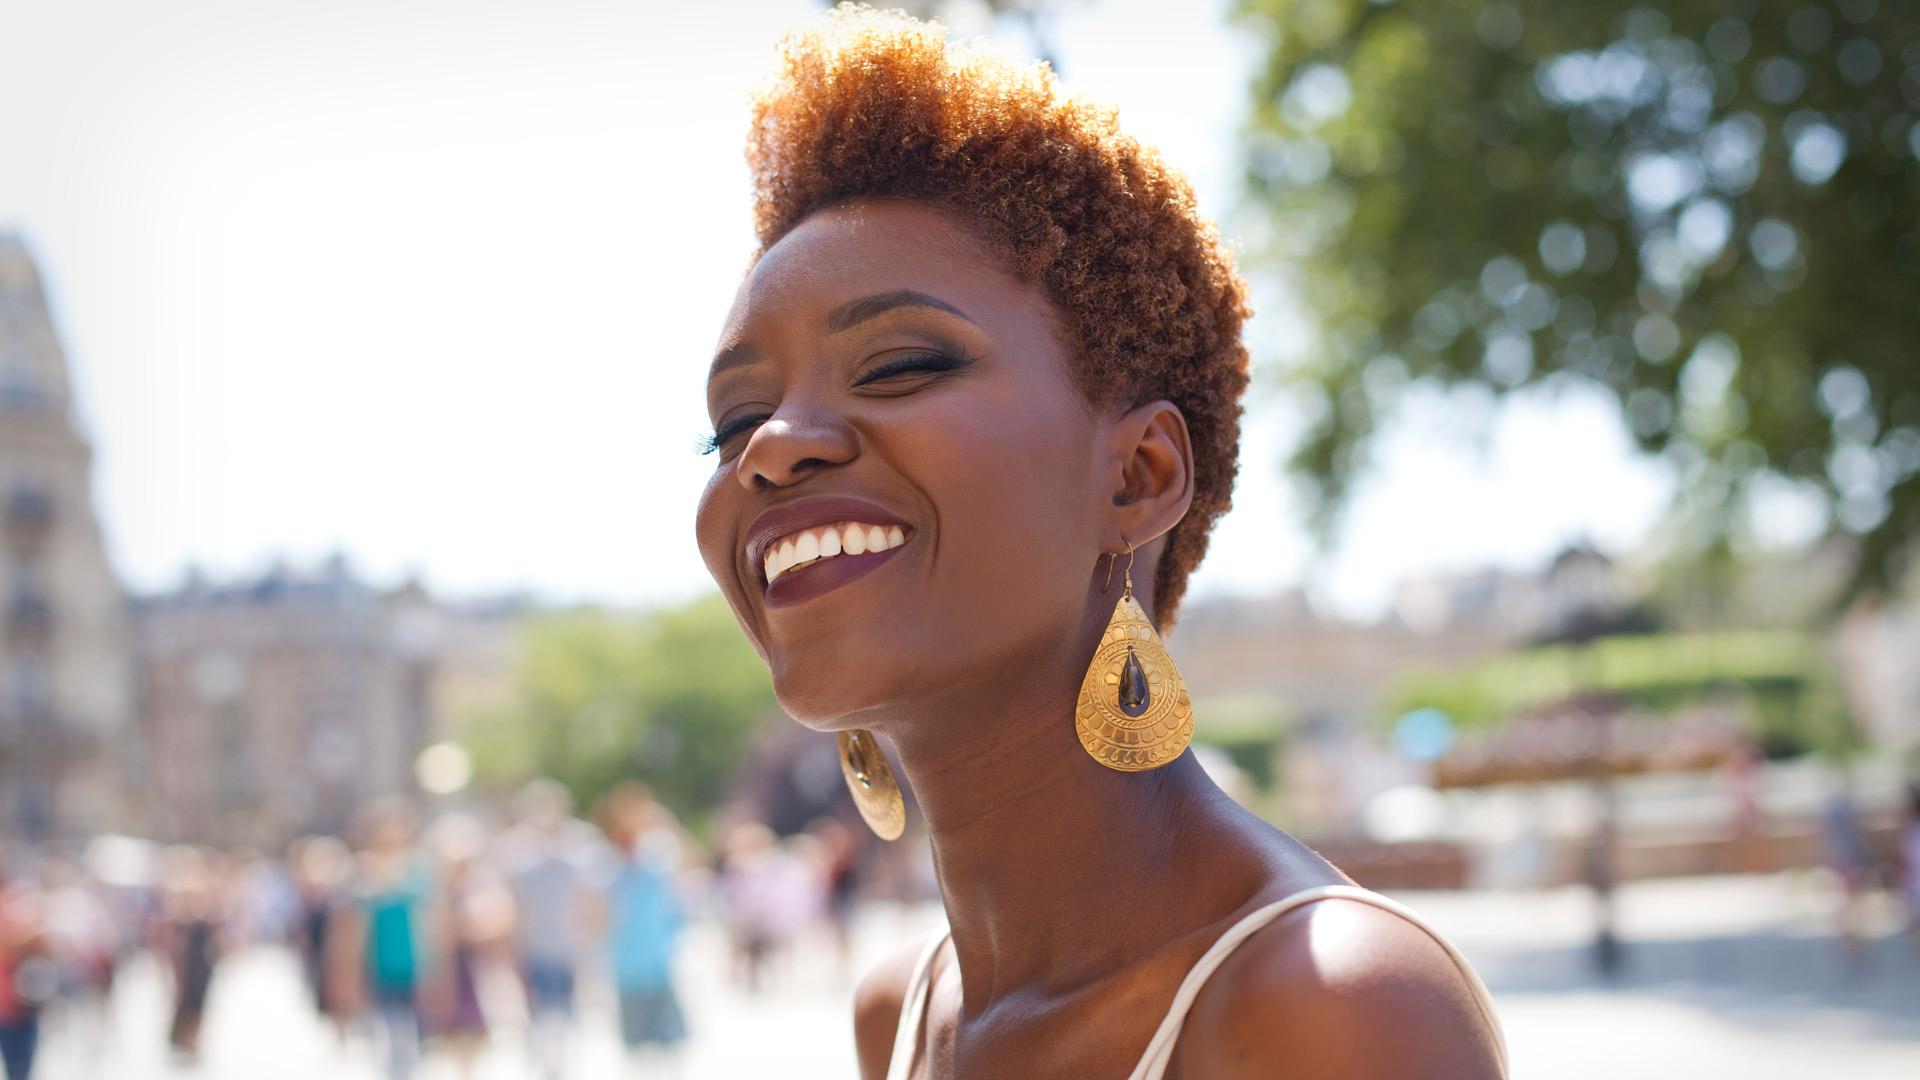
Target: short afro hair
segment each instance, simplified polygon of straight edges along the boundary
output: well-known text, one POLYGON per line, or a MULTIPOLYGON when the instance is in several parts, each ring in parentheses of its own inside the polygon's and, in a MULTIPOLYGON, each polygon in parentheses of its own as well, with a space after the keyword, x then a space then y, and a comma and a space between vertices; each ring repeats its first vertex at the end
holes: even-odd
POLYGON ((1172 531, 1153 586, 1157 622, 1171 627, 1191 571, 1204 556, 1213 522, 1229 508, 1237 464, 1241 399, 1250 377, 1240 329, 1249 312, 1247 290, 1213 224, 1199 216, 1190 184, 1152 149, 1121 133, 1113 111, 1062 91, 1044 64, 1027 68, 948 43, 942 28, 897 15, 844 4, 820 24, 783 39, 775 71, 755 96, 747 155, 755 188, 755 224, 762 253, 819 209, 854 199, 895 197, 925 201, 954 214, 1008 261, 1017 278, 1043 286, 1058 314, 1089 400, 1099 407, 1167 399, 1180 409, 1189 428, 1196 475, 1192 509, 1172 531))

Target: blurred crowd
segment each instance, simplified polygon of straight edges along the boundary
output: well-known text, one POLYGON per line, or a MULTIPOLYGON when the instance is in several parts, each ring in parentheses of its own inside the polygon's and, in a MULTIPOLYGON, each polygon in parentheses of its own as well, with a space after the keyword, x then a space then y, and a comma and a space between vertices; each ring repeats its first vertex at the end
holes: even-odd
MULTIPOLYGON (((565 1076, 582 1000, 614 1013, 632 1076, 676 1076, 689 1027, 676 980, 680 937, 691 919, 713 919, 731 941, 732 979, 749 994, 797 976, 850 981, 850 919, 861 896, 918 894, 925 883, 866 832, 826 817, 785 838, 750 816, 715 820, 710 851, 639 784, 619 785, 581 816, 561 784, 538 779, 522 788, 492 824, 464 810, 423 819, 412 802, 396 797, 369 801, 345 836, 303 836, 278 855, 242 854, 107 835, 73 849, 16 847, 0 860, 0 1055, 8 1080, 30 1077, 44 1025, 72 1046, 97 1054, 110 1042, 116 977, 144 953, 166 972, 171 1011, 165 1030, 176 1063, 198 1060, 203 1023, 226 957, 243 948, 272 947, 297 955, 312 1008, 346 1052, 370 1055, 393 1080, 411 1077, 429 1053, 445 1056, 458 1075, 472 1075, 490 1043, 520 1042, 539 1076, 565 1076)), ((1886 846, 1870 838, 1849 800, 1837 795, 1822 814, 1828 862, 1846 886, 1841 932, 1852 943, 1855 901, 1884 888, 1903 899, 1910 932, 1920 939, 1920 788, 1914 788, 1902 827, 1886 846)))
POLYGON ((541 1076, 564 1075, 582 985, 617 1007, 618 1029, 634 1075, 674 1075, 688 1026, 675 985, 677 944, 688 918, 711 916, 724 925, 733 945, 734 977, 747 991, 760 991, 803 935, 821 935, 839 946, 839 979, 847 979, 847 930, 867 845, 863 835, 827 818, 784 840, 762 823, 745 819, 717 826, 718 850, 709 852, 641 784, 622 784, 579 818, 563 785, 538 779, 519 791, 501 825, 491 827, 469 812, 449 812, 423 822, 412 802, 395 796, 365 804, 348 836, 303 836, 281 856, 246 856, 187 846, 160 848, 127 837, 99 837, 69 857, 21 849, 0 863, 12 871, 0 892, 0 1051, 9 1080, 31 1075, 44 1017, 79 1047, 103 1046, 117 972, 144 950, 162 962, 172 991, 168 1038, 177 1064, 197 1060, 203 1021, 226 954, 260 944, 290 949, 299 956, 312 1006, 345 1046, 372 1053, 393 1080, 411 1077, 427 1054, 443 1054, 468 1076, 492 1036, 520 1034, 541 1076))

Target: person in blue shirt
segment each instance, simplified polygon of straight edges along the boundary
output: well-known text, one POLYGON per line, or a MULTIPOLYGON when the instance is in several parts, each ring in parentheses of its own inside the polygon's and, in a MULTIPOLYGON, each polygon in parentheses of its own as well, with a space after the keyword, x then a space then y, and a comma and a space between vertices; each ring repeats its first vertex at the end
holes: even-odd
POLYGON ((513 944, 527 996, 532 1050, 545 1080, 560 1080, 567 1073, 578 967, 585 955, 594 899, 590 869, 600 838, 590 825, 572 816, 571 794, 559 782, 544 777, 529 782, 516 797, 513 805, 520 822, 502 837, 501 845, 517 912, 513 944))
POLYGON ((606 923, 604 946, 619 1004, 622 1039, 631 1054, 652 1048, 671 1055, 686 1038, 686 1028, 673 983, 673 965, 684 914, 675 874, 679 864, 680 841, 670 813, 656 803, 643 785, 630 782, 619 785, 606 799, 603 822, 615 853, 603 892, 606 923))

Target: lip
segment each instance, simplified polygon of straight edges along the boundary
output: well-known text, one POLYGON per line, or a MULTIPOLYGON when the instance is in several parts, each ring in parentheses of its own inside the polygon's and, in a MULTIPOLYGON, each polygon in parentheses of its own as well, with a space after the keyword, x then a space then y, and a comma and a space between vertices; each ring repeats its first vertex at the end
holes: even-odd
POLYGON ((801 603, 844 585, 873 571, 902 551, 902 546, 884 551, 853 556, 843 555, 784 573, 765 588, 764 597, 767 608, 779 608, 801 603))
MULTIPOLYGON (((748 567, 756 578, 762 576, 766 549, 781 537, 810 528, 845 521, 855 521, 870 525, 912 527, 892 511, 864 499, 842 496, 817 496, 771 507, 759 514, 749 526, 745 554, 748 567)), ((875 555, 885 555, 901 549, 893 548, 875 555)), ((849 558, 866 561, 868 556, 853 556, 849 558)))

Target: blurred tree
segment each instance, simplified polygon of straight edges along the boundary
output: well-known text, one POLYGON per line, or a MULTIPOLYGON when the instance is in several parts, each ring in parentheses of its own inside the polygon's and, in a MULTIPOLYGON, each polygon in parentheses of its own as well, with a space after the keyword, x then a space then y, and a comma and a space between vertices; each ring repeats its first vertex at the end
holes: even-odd
POLYGON ((1241 0, 1242 19, 1263 37, 1270 59, 1256 81, 1247 159, 1250 189, 1272 224, 1256 255, 1290 274, 1322 330, 1317 354, 1292 375, 1325 409, 1292 466, 1320 486, 1323 531, 1358 469, 1372 428, 1409 379, 1471 384, 1497 395, 1532 385, 1582 380, 1611 389, 1642 448, 1664 452, 1680 467, 1691 534, 1716 551, 1748 535, 1755 502, 1785 498, 1829 508, 1831 525, 1857 538, 1860 560, 1848 594, 1894 579, 1920 531, 1920 14, 1917 0, 1677 0, 1656 6, 1462 0, 1241 0))
POLYGON ((702 818, 712 809, 752 729, 779 712, 766 669, 748 645, 723 599, 716 595, 682 608, 640 617, 587 609, 534 617, 525 627, 512 704, 489 714, 470 718, 465 734, 481 779, 509 785, 542 774, 566 783, 581 805, 588 805, 621 779, 640 778, 683 817, 702 818))
POLYGON ((1593 693, 1616 695, 1654 713, 1669 714, 1687 704, 1737 699, 1746 715, 1751 733, 1770 756, 1789 756, 1814 750, 1840 756, 1860 748, 1864 737, 1847 709, 1836 672, 1818 637, 1801 631, 1724 631, 1604 637, 1588 647, 1554 644, 1498 655, 1460 669, 1416 668, 1402 673, 1385 698, 1381 718, 1397 717, 1417 708, 1437 708, 1466 728, 1493 726, 1520 714, 1593 693))

